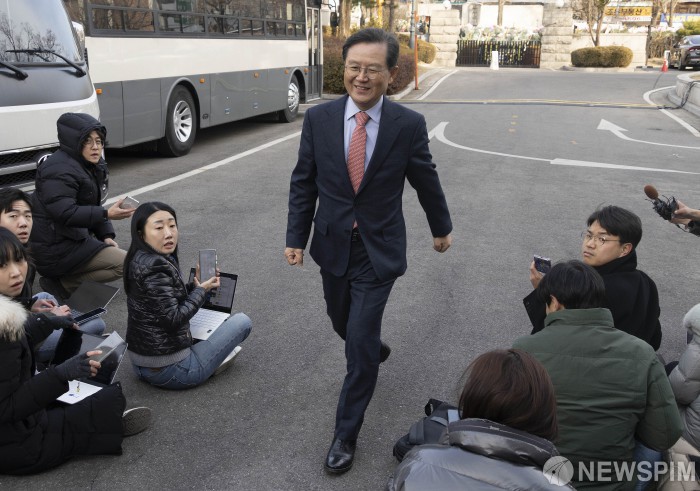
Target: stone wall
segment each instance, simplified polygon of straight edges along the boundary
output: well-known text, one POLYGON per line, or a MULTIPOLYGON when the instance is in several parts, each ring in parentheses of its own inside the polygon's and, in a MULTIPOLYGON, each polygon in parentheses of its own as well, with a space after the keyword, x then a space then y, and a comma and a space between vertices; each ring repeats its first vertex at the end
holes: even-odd
POLYGON ((437 50, 436 57, 432 65, 437 66, 453 67, 456 66, 457 51, 457 42, 459 38, 460 26, 460 11, 456 9, 446 9, 440 4, 431 4, 429 5, 421 5, 422 8, 428 7, 423 15, 430 15, 430 31, 429 42, 435 46, 437 50))
POLYGON ((548 3, 544 5, 543 14, 543 23, 544 29, 541 40, 542 41, 540 68, 559 68, 570 65, 571 60, 570 56, 573 33, 573 15, 571 7, 566 2, 563 7, 558 7, 553 3, 548 3))

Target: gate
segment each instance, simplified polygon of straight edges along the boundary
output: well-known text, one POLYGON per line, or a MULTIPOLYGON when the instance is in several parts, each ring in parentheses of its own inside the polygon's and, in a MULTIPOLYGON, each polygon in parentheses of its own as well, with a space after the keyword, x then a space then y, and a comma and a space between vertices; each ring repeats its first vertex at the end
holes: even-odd
POLYGON ((491 62, 492 51, 497 51, 499 67, 508 67, 539 68, 540 64, 541 46, 541 41, 529 41, 523 42, 460 40, 458 42, 456 66, 489 66, 491 62))

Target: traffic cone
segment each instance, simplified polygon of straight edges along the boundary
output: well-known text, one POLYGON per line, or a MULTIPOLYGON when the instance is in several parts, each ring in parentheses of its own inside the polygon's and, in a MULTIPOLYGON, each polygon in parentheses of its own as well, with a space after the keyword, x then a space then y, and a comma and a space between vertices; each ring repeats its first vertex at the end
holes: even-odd
POLYGON ((664 58, 664 60, 663 64, 661 68, 661 72, 667 72, 668 70, 668 63, 667 59, 664 58))

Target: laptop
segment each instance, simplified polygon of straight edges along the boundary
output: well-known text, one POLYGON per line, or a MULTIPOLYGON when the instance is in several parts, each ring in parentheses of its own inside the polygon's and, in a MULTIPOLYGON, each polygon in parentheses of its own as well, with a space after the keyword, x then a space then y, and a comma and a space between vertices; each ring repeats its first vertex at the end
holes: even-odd
POLYGON ((116 287, 102 283, 87 280, 82 282, 69 298, 65 302, 71 309, 71 315, 75 317, 88 312, 101 308, 105 309, 108 304, 116 295, 120 289, 116 287))
MULTIPOLYGON (((193 339, 204 340, 208 339, 215 330, 231 315, 233 306, 235 292, 238 276, 234 274, 224 273, 220 273, 220 286, 211 292, 207 301, 190 320, 190 329, 193 339)), ((191 268, 189 281, 192 282, 195 276, 195 268, 191 268)))
POLYGON ((57 399, 68 404, 73 404, 95 393, 103 387, 113 383, 124 358, 127 348, 126 342, 114 331, 108 338, 85 333, 79 330, 69 329, 64 329, 58 342, 50 365, 57 365, 69 359, 78 354, 94 350, 100 345, 105 346, 102 350, 104 358, 100 361, 101 366, 95 377, 90 377, 69 381, 69 391, 57 399))

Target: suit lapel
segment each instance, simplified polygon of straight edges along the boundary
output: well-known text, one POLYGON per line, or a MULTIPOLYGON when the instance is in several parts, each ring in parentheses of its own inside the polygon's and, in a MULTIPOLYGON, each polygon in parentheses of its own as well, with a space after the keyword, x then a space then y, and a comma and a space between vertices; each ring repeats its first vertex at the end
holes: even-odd
POLYGON ((344 118, 346 103, 348 97, 347 95, 327 105, 327 113, 328 117, 325 123, 326 126, 324 136, 327 140, 328 147, 332 149, 332 160, 329 164, 333 166, 335 171, 339 173, 348 192, 354 195, 354 192, 347 168, 346 158, 344 148, 344 135, 345 123, 344 118))
POLYGON ((359 194, 381 166, 393 145, 401 129, 397 121, 401 115, 396 110, 397 105, 385 97, 383 102, 381 118, 375 146, 373 153, 364 175, 357 194, 359 194))

